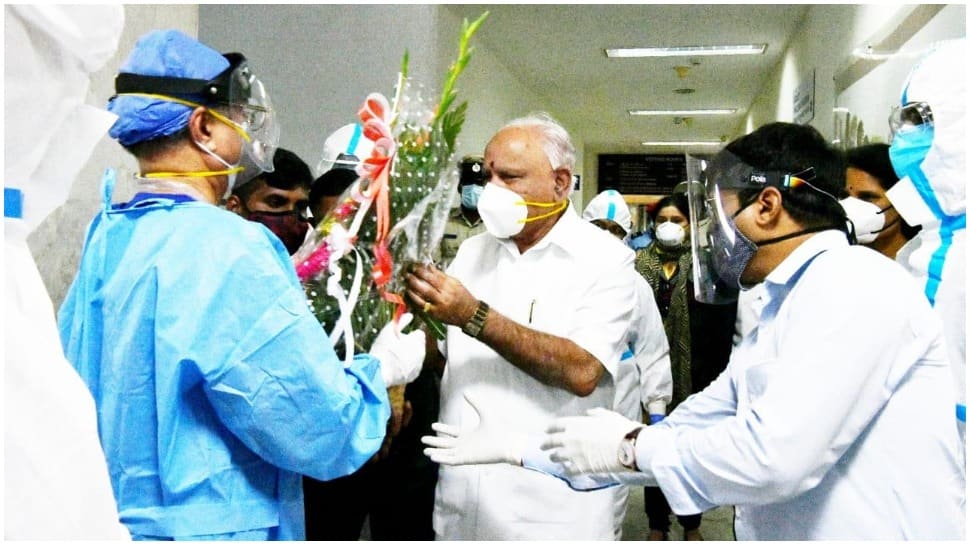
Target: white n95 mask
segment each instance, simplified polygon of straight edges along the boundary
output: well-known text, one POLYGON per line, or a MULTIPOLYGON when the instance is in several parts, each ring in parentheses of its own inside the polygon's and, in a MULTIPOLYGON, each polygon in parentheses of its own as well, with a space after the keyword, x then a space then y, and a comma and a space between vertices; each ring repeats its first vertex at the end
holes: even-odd
POLYGON ((662 246, 670 248, 680 246, 685 239, 686 233, 683 227, 676 223, 668 221, 660 224, 656 227, 655 232, 657 240, 662 246))
POLYGON ((512 191, 492 183, 487 183, 478 200, 478 212, 488 231, 493 235, 501 239, 508 238, 517 234, 523 229, 528 214, 528 210, 521 196, 512 191))
POLYGON ((487 183, 478 200, 478 212, 488 232, 500 239, 505 239, 516 235, 521 232, 526 223, 542 219, 559 213, 568 206, 569 201, 542 203, 525 201, 520 195, 508 189, 492 183, 487 183), (554 209, 549 212, 533 217, 528 217, 528 206, 534 206, 554 209))
POLYGON ((859 244, 869 244, 875 241, 885 225, 884 210, 880 210, 877 205, 854 197, 848 197, 839 201, 854 227, 856 239, 859 244))

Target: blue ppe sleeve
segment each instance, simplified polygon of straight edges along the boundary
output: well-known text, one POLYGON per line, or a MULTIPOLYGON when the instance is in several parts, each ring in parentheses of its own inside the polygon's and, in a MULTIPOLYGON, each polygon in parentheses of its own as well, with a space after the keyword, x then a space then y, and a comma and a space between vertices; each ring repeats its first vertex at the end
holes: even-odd
MULTIPOLYGON (((347 369, 334 352, 322 327, 309 311, 304 292, 296 281, 289 261, 280 265, 292 274, 292 281, 282 274, 272 279, 257 270, 268 265, 240 256, 224 281, 231 285, 243 285, 247 276, 259 279, 259 286, 248 284, 244 297, 210 298, 211 306, 198 309, 212 316, 208 323, 215 322, 228 311, 242 320, 221 335, 234 345, 219 347, 211 356, 213 365, 203 371, 207 397, 227 427, 261 457, 277 466, 322 480, 328 480, 355 472, 381 447, 390 413, 389 404, 378 361, 367 354, 358 354, 347 369)), ((207 352, 211 350, 199 342, 198 349, 207 352)), ((208 344, 219 344, 209 337, 208 344)), ((220 290, 215 284, 208 289, 220 290)))

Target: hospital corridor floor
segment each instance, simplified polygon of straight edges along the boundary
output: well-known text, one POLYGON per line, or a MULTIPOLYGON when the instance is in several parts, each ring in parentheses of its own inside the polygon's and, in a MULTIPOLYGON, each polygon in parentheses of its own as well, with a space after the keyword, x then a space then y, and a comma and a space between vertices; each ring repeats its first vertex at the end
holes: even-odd
MULTIPOLYGON (((734 510, 732 506, 722 506, 706 512, 702 515, 700 531, 705 541, 735 541, 733 526, 734 516, 734 510)), ((649 531, 649 527, 643 504, 643 488, 631 490, 626 516, 622 528, 622 541, 646 541, 649 531)), ((679 541, 683 539, 683 530, 678 523, 675 516, 671 516, 671 526, 668 538, 673 541, 679 541)))

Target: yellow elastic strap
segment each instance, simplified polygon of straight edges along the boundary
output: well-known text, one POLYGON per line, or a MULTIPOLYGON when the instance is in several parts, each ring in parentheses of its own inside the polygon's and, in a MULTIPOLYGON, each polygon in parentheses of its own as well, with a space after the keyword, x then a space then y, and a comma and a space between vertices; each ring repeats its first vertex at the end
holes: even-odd
POLYGON ((244 166, 238 166, 233 168, 215 171, 174 172, 163 172, 143 173, 138 175, 145 178, 202 178, 211 176, 228 175, 240 172, 244 170, 244 166))
POLYGON ((549 217, 559 213, 567 208, 569 203, 568 199, 558 203, 540 203, 524 201, 520 201, 516 204, 520 204, 544 208, 557 207, 556 209, 541 215, 518 220, 518 223, 527 223, 533 221, 535 221, 549 217))
POLYGON ((148 93, 121 93, 117 96, 139 96, 174 102, 180 104, 190 107, 202 107, 206 109, 209 114, 231 127, 247 142, 251 142, 251 138, 245 130, 236 123, 225 116, 210 108, 204 105, 181 99, 164 95, 148 93))

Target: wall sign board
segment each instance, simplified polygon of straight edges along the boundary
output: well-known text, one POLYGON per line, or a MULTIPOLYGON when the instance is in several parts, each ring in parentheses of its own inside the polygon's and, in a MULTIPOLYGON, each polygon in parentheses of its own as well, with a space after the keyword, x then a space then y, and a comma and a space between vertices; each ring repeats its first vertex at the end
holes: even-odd
POLYGON ((646 154, 599 154, 598 159, 598 191, 614 189, 624 195, 670 195, 677 184, 686 180, 686 159, 684 155, 646 154))

